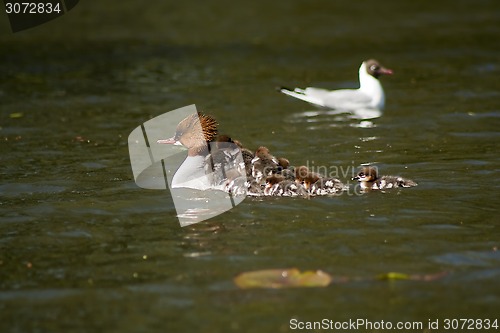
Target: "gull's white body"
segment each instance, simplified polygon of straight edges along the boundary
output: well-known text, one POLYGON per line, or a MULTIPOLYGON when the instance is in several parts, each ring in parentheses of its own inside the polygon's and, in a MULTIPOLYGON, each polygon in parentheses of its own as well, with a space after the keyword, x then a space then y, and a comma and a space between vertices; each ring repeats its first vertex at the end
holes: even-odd
MULTIPOLYGON (((296 88, 292 90, 281 88, 280 91, 285 94, 318 106, 330 109, 346 110, 373 109, 382 110, 385 106, 385 96, 383 88, 379 80, 368 73, 367 62, 363 62, 359 69, 359 77, 360 87, 356 89, 329 90, 309 87, 305 89, 296 88)), ((389 74, 393 72, 388 70, 384 73, 389 74)))

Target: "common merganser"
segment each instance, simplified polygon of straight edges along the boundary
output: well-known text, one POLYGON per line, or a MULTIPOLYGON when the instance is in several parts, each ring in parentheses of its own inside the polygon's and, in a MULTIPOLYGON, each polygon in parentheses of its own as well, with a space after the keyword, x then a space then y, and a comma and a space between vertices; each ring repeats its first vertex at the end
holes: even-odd
POLYGON ((377 168, 373 167, 363 167, 360 172, 356 176, 351 179, 354 180, 358 180, 360 184, 362 190, 380 190, 389 189, 397 187, 410 187, 417 186, 417 183, 411 180, 403 178, 399 176, 379 176, 377 168))
POLYGON ((357 89, 343 89, 330 91, 325 89, 309 87, 305 89, 296 88, 292 89, 284 87, 279 88, 279 91, 285 94, 302 100, 310 103, 316 106, 332 109, 346 110, 373 109, 382 110, 385 105, 385 94, 379 79, 380 75, 389 75, 394 74, 392 70, 385 68, 376 60, 372 59, 363 62, 359 69, 359 77, 360 87, 357 89))
POLYGON ((188 153, 186 158, 176 171, 172 179, 171 188, 189 188, 201 190, 214 189, 218 189, 223 190, 227 188, 228 183, 232 182, 237 178, 245 175, 245 166, 241 157, 239 159, 239 149, 237 145, 224 139, 219 142, 214 142, 217 135, 217 123, 213 117, 199 113, 190 115, 185 118, 177 125, 175 134, 172 138, 158 140, 157 143, 166 144, 182 145, 188 149, 188 153))
POLYGON ((233 179, 239 177, 244 177, 246 173, 246 166, 243 158, 238 158, 240 153, 242 153, 242 147, 239 141, 231 139, 228 135, 221 135, 217 137, 215 144, 216 149, 211 149, 211 161, 212 161, 215 174, 223 178, 216 179, 216 183, 221 183, 226 179, 233 179))
POLYGON ((252 166, 252 176, 256 179, 257 183, 262 184, 265 182, 265 178, 275 173, 279 170, 280 166, 278 159, 272 155, 267 147, 261 146, 256 150, 255 155, 251 162, 252 166))
POLYGON ((177 125, 175 134, 172 138, 158 140, 157 143, 164 144, 182 145, 188 149, 188 155, 184 161, 179 167, 172 178, 171 188, 181 188, 183 187, 204 190, 212 188, 215 186, 212 171, 213 167, 207 157, 209 156, 208 142, 213 141, 217 134, 217 122, 212 117, 198 113, 189 116, 184 119, 177 125))
POLYGON ((281 196, 298 197, 296 196, 304 197, 308 197, 308 193, 301 183, 300 185, 294 181, 285 178, 285 176, 278 174, 274 174, 266 178, 266 183, 264 191, 264 195, 271 196, 281 196))
POLYGON ((336 194, 341 193, 345 187, 343 183, 339 179, 333 178, 321 178, 314 183, 310 187, 309 193, 312 195, 316 195, 318 196, 336 194))
POLYGON ((290 162, 287 158, 281 157, 280 157, 276 160, 278 160, 278 164, 282 169, 286 169, 290 166, 290 162))
MULTIPOLYGON (((182 145, 188 149, 188 154, 173 176, 171 187, 176 188, 184 187, 202 190, 209 189, 221 190, 234 195, 265 196, 294 196, 305 197, 330 195, 340 193, 346 188, 339 179, 324 176, 310 170, 305 166, 292 167, 286 158, 277 158, 264 146, 259 147, 254 155, 250 150, 242 147, 241 143, 226 136, 217 136, 217 122, 212 117, 198 113, 187 116, 177 125, 175 134, 172 138, 156 141, 160 143, 182 145)), ((388 189, 396 187, 406 187, 417 186, 415 182, 396 176, 378 176, 377 169, 373 167, 365 167, 353 179, 359 180, 362 190, 375 189, 388 189)))
POLYGON ((218 149, 223 149, 218 151, 219 152, 212 153, 215 167, 217 167, 217 161, 222 160, 224 164, 230 162, 232 163, 230 171, 225 173, 229 181, 227 181, 223 190, 234 195, 263 196, 263 187, 259 185, 252 175, 252 161, 255 157, 253 152, 246 148, 244 148, 240 141, 234 140, 230 137, 226 135, 219 135, 216 140, 216 145, 218 149), (242 160, 236 165, 234 165, 234 154, 228 153, 225 147, 228 143, 237 145, 232 151, 237 150, 242 153, 242 160))
POLYGON ((324 177, 317 173, 312 172, 305 166, 301 166, 295 169, 296 182, 303 185, 310 195, 316 196, 329 195, 339 193, 343 191, 345 186, 340 180, 332 177, 324 177))

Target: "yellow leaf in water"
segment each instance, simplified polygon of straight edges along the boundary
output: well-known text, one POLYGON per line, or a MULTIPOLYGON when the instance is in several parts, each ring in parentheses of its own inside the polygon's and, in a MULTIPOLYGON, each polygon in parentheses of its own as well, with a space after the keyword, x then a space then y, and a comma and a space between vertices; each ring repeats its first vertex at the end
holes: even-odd
POLYGON ((25 115, 21 112, 14 112, 16 113, 11 113, 10 116, 10 118, 20 118, 24 116, 25 115))
POLYGON ((378 275, 377 278, 377 279, 382 280, 407 280, 411 278, 408 274, 401 273, 395 272, 389 272, 387 273, 378 275))
POLYGON ((303 287, 324 287, 330 284, 332 279, 330 275, 322 271, 309 271, 301 272, 296 268, 292 268, 290 269, 274 269, 246 272, 242 273, 235 277, 234 281, 237 286, 244 289, 247 288, 280 288, 303 287))

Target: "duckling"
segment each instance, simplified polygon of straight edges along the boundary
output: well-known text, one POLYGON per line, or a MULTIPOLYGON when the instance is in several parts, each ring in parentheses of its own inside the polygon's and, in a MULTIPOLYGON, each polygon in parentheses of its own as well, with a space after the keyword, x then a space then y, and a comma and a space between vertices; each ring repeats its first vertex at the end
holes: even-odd
POLYGON ((412 180, 406 179, 399 176, 379 176, 377 167, 363 167, 358 173, 352 180, 358 180, 360 184, 362 190, 380 190, 389 189, 397 187, 411 187, 419 185, 412 180))

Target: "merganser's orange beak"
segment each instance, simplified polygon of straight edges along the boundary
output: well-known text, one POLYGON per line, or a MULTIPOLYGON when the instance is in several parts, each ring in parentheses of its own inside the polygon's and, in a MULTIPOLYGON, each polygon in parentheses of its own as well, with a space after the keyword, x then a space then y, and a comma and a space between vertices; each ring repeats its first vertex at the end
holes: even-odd
POLYGON ((175 140, 175 137, 170 137, 172 138, 164 139, 157 140, 157 143, 162 144, 176 144, 177 140, 175 140))

